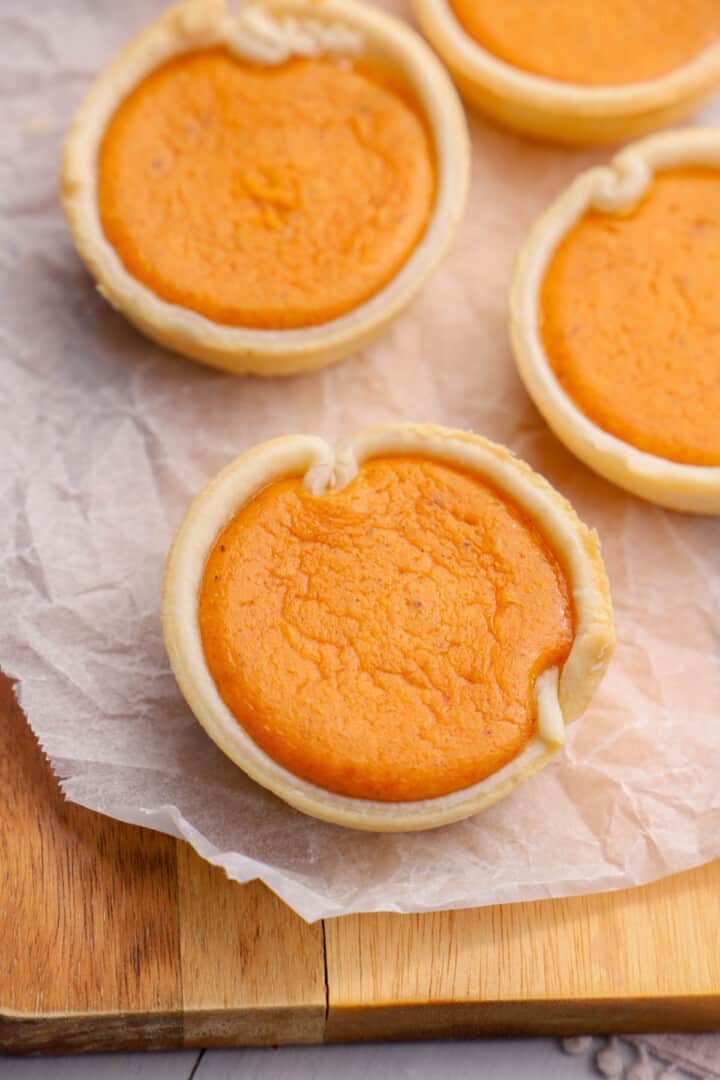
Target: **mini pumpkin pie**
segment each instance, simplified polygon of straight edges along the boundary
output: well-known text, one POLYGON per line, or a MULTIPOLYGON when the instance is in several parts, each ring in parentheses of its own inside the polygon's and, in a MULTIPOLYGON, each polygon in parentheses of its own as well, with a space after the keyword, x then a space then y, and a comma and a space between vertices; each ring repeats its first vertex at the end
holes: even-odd
POLYGON ((720 4, 715 0, 602 0, 414 0, 415 12, 426 35, 447 64, 465 98, 499 121, 522 132, 570 143, 599 143, 631 138, 671 124, 689 115, 720 83, 720 4))
POLYGON ((221 471, 192 504, 167 557, 162 609, 165 640, 171 664, 185 698, 209 736, 249 776, 304 812, 342 825, 379 832, 436 827, 468 816, 499 799, 542 766, 563 743, 566 724, 582 713, 604 674, 614 643, 610 595, 597 537, 581 523, 566 500, 509 451, 476 435, 430 426, 391 424, 361 432, 334 451, 322 439, 306 436, 284 437, 255 447, 221 471))
POLYGON ((559 438, 586 464, 628 491, 672 509, 711 514, 720 511, 720 133, 691 129, 653 136, 624 149, 609 167, 593 168, 580 176, 535 225, 518 260, 511 295, 511 331, 517 365, 529 394, 559 438))
POLYGON ((329 364, 368 341, 413 297, 442 257, 464 208, 469 164, 468 142, 463 110, 448 75, 422 40, 401 22, 354 0, 258 0, 229 15, 222 0, 188 0, 153 23, 124 49, 99 76, 79 110, 66 140, 62 170, 62 200, 77 248, 105 297, 148 336, 180 353, 234 372, 288 374, 329 364))

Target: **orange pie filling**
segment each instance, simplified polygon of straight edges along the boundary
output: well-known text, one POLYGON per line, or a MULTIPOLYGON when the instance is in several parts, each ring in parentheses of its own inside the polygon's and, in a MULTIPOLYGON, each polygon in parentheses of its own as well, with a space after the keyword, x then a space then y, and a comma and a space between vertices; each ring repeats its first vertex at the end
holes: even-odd
POLYGON ((224 703, 255 743, 292 774, 339 794, 388 802, 418 800, 446 795, 481 781, 516 757, 536 733, 535 682, 545 669, 565 662, 574 638, 574 616, 567 578, 539 530, 514 503, 467 471, 424 458, 390 457, 369 460, 349 487, 319 496, 308 493, 299 477, 272 483, 249 501, 220 533, 206 565, 199 598, 199 625, 207 665, 224 703))
POLYGON ((541 292, 541 331, 544 350, 561 385, 585 415, 602 429, 645 452, 679 463, 704 466, 720 466, 720 170, 695 166, 660 172, 636 210, 625 215, 590 210, 562 240, 548 268, 541 292))
POLYGON ((183 54, 147 76, 118 108, 105 133, 99 160, 99 209, 103 231, 129 273, 163 300, 194 311, 218 323, 249 328, 282 329, 315 326, 347 313, 380 291, 403 266, 422 237, 433 207, 436 181, 433 147, 422 112, 406 91, 369 67, 337 58, 294 59, 276 66, 262 66, 237 59, 221 47, 183 54))
POLYGON ((465 31, 490 53, 517 68, 556 80, 590 86, 628 84, 663 76, 695 58, 705 49, 720 39, 720 2, 714 0, 542 0, 450 0, 450 6, 465 31))

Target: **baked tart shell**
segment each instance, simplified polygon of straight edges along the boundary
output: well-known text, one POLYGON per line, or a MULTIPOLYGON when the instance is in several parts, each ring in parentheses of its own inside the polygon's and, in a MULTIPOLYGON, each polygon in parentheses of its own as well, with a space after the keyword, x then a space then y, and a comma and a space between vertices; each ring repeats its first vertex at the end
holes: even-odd
POLYGON ((373 831, 408 831, 441 826, 472 815, 503 797, 542 767, 563 744, 566 726, 584 711, 603 676, 614 647, 613 619, 608 584, 596 534, 582 524, 568 502, 541 477, 505 449, 474 434, 427 425, 387 424, 358 433, 333 450, 323 439, 309 436, 287 436, 256 446, 235 460, 213 479, 192 504, 176 536, 167 559, 162 600, 162 621, 169 660, 183 695, 201 725, 223 752, 251 778, 306 814, 347 827, 373 831), (298 777, 271 758, 249 736, 219 696, 205 658, 199 625, 199 598, 207 559, 222 529, 252 497, 272 483, 292 476, 304 478, 304 486, 314 495, 343 488, 357 476, 360 464, 369 459, 403 455, 443 462, 473 474, 510 499, 538 528, 566 574, 574 610, 575 630, 571 649, 561 669, 552 667, 538 675, 535 685, 537 732, 514 759, 478 784, 443 796, 409 802, 387 802, 339 795, 298 777))
POLYGON ((100 73, 77 112, 65 141, 61 172, 62 203, 76 247, 104 297, 149 338, 178 353, 229 372, 265 375, 288 375, 324 367, 358 350, 377 336, 420 289, 445 254, 465 206, 469 172, 469 142, 463 110, 454 87, 442 65, 418 35, 400 21, 355 0, 266 0, 241 7, 236 15, 228 14, 224 0, 185 0, 142 31, 100 73), (263 63, 268 20, 278 39, 269 43, 279 62, 304 50, 307 56, 333 52, 333 42, 354 41, 359 52, 352 55, 396 77, 411 93, 428 125, 436 158, 436 190, 434 206, 424 234, 402 267, 379 292, 347 313, 319 325, 293 329, 248 329, 220 324, 192 310, 165 301, 129 273, 102 230, 98 201, 98 161, 105 130, 120 104, 154 70, 183 53, 221 46, 246 58, 256 52, 263 63), (318 41, 316 52, 306 50, 315 37, 318 41), (262 21, 257 41, 254 20, 262 21))
POLYGON ((547 210, 533 227, 517 260, 510 294, 510 334, 518 371, 532 400, 556 435, 572 453, 600 475, 637 496, 672 510, 711 515, 720 513, 720 466, 682 464, 648 453, 606 431, 589 419, 562 387, 546 355, 540 332, 540 299, 543 281, 558 244, 590 208, 619 214, 634 207, 651 185, 655 172, 679 166, 702 165, 720 169, 720 137, 715 130, 698 128, 659 133, 624 148, 607 167, 595 167, 581 174, 547 210))

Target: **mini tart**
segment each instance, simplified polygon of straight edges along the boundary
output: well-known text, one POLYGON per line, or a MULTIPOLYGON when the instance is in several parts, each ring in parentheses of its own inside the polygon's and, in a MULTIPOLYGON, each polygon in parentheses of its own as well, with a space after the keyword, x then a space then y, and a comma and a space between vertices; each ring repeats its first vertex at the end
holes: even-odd
POLYGON ((359 433, 333 450, 322 438, 289 435, 252 448, 218 474, 192 504, 176 536, 167 560, 162 601, 163 628, 170 662, 184 697, 209 736, 247 775, 301 811, 344 826, 373 831, 430 829, 464 818, 495 802, 537 771, 563 745, 565 726, 583 712, 602 678, 615 644, 611 603, 597 536, 583 525, 565 499, 509 451, 474 434, 427 425, 387 424, 359 433), (468 763, 456 754, 458 738, 488 774, 468 784, 468 763), (478 719, 462 704, 478 692, 483 700, 506 702, 478 719), (241 723, 227 703, 240 687, 247 707, 241 723), (528 608, 518 603, 515 579, 529 593, 528 608), (342 758, 347 744, 358 746, 359 760, 342 758), (329 776, 324 786, 307 778, 307 772, 329 776), (486 510, 469 511, 468 491, 486 510), (418 791, 442 794, 406 799, 401 793, 418 791), (235 650, 237 619, 245 646, 235 650), (477 645, 482 635, 493 644, 483 652, 477 645), (358 724, 362 742, 351 742, 358 724))
MULTIPOLYGON (((447 73, 421 39, 403 23, 354 0, 258 0, 229 15, 222 0, 188 0, 161 17, 129 43, 99 75, 77 114, 65 142, 62 170, 62 201, 75 244, 106 299, 150 338, 186 356, 235 373, 286 375, 325 366, 356 350, 377 335, 421 287, 445 253, 465 205, 469 167, 468 136, 462 107, 447 73), (363 301, 312 325, 230 324, 219 315, 211 317, 161 296, 127 269, 104 231, 100 203, 101 162, 108 130, 121 109, 152 75, 156 86, 168 65, 212 51, 226 53, 263 73, 289 65, 334 64, 339 72, 360 68, 389 87, 417 113, 432 158, 434 190, 425 224, 405 254, 375 291, 365 289, 363 301)), ((258 214, 267 215, 272 228, 281 227, 288 198, 303 200, 303 191, 285 192, 285 170, 277 167, 272 177, 259 170, 248 190, 258 197, 258 214)), ((222 282, 223 252, 210 247, 206 257, 222 282)), ((292 287, 301 295, 306 288, 302 268, 291 267, 292 287)), ((372 264, 373 254, 364 252, 362 231, 356 239, 363 257, 372 264)), ((156 263, 143 262, 141 245, 136 262, 154 273, 156 263)), ((364 139, 363 116, 356 116, 358 142, 364 139)), ((197 129, 203 138, 203 109, 199 107, 197 129)), ((178 208, 172 205, 167 213, 177 220, 178 208)), ((164 156, 149 165, 164 168, 164 156)), ((331 284, 337 285, 343 274, 336 274, 331 284)), ((279 143, 270 152, 277 156, 279 143)))
MULTIPOLYGON (((527 15, 552 12, 552 6, 527 0, 512 0, 513 14, 504 3, 488 4, 492 26, 484 45, 466 28, 480 18, 468 0, 415 0, 414 10, 423 31, 447 65, 465 99, 504 125, 530 135, 570 144, 592 144, 625 140, 668 126, 690 115, 720 84, 720 38, 703 46, 704 34, 696 33, 699 51, 687 57, 664 41, 666 53, 678 55, 678 66, 664 71, 662 65, 647 68, 652 74, 630 75, 627 82, 617 82, 617 74, 606 74, 607 84, 595 85, 591 74, 572 83, 557 77, 547 61, 555 50, 567 69, 574 72, 572 45, 563 48, 560 30, 548 24, 548 32, 555 35, 548 50, 538 49, 533 28, 527 26, 527 15), (513 25, 524 32, 526 40, 519 43, 520 51, 528 53, 526 68, 508 59, 518 49, 509 50, 508 27, 513 25), (468 11, 463 21, 462 4, 468 11)), ((643 71, 634 61, 646 37, 637 26, 636 41, 628 42, 629 22, 626 15, 615 36, 618 48, 623 44, 635 70, 643 71)), ((611 5, 593 4, 580 25, 585 37, 589 37, 589 16, 603 14, 611 5)), ((683 4, 677 0, 678 11, 667 19, 667 34, 672 39, 673 18, 682 26, 687 19, 683 4)), ((559 16, 574 15, 573 0, 560 7, 559 16)), ((604 60, 605 49, 597 48, 595 56, 604 60)), ((650 11, 651 5, 638 6, 639 12, 650 11)))
MULTIPOLYGON (((653 136, 625 148, 608 167, 595 167, 580 175, 535 224, 519 256, 511 289, 511 337, 518 370, 533 401, 557 436, 576 456, 601 475, 634 494, 668 508, 702 514, 720 513, 720 464, 696 464, 682 459, 688 452, 661 457, 606 429, 586 414, 562 384, 544 344, 542 297, 556 259, 586 216, 598 212, 610 221, 617 215, 616 234, 628 226, 653 196, 656 173, 659 182, 677 175, 676 170, 699 169, 710 177, 720 166, 720 136, 713 130, 687 129, 653 136)), ((625 283, 628 299, 635 303, 636 296, 651 297, 646 301, 648 333, 652 331, 654 318, 664 317, 674 304, 683 311, 666 340, 685 333, 683 326, 688 318, 691 333, 698 324, 697 312, 693 315, 693 285, 687 274, 703 273, 702 257, 693 269, 693 244, 706 243, 718 229, 718 221, 709 221, 701 208, 690 219, 685 264, 675 275, 661 252, 663 244, 672 255, 682 247, 677 237, 667 241, 661 222, 654 224, 653 250, 639 251, 637 241, 632 246, 635 276, 625 283), (648 267, 658 278, 650 281, 648 267)), ((605 289, 597 258, 580 287, 588 304, 606 304, 612 279, 608 277, 605 289)), ((711 268, 702 299, 705 312, 715 310, 710 289, 719 290, 711 268)), ((676 194, 667 199, 668 229, 676 227, 680 216, 676 194)), ((709 329, 705 357, 717 365, 717 346, 709 336, 718 332, 717 324, 709 329)), ((642 333, 644 323, 638 313, 631 323, 624 317, 624 335, 642 333)), ((618 306, 592 318, 607 335, 611 311, 616 323, 618 306)), ((717 394, 717 375, 710 370, 705 374, 710 393, 717 394)), ((637 350, 629 361, 652 363, 652 357, 641 358, 637 350)), ((713 460, 713 454, 697 452, 702 461, 713 460)), ((598 389, 589 391, 600 402, 598 389)), ((668 439, 674 435, 671 426, 667 426, 668 439)), ((658 367, 662 374, 662 358, 658 355, 658 367)))

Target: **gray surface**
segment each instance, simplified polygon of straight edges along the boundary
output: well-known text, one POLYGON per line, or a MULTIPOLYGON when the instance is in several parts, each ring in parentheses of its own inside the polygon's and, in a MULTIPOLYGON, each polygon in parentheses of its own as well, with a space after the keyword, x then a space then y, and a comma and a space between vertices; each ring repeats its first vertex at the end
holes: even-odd
MULTIPOLYGON (((0 1058, 0 1080, 173 1080, 582 1080, 597 1075, 591 1059, 605 1041, 597 1039, 577 1057, 562 1053, 558 1039, 510 1039, 438 1043, 379 1044, 240 1050, 183 1051, 174 1053, 113 1054, 41 1059, 0 1058)), ((626 1043, 617 1047, 628 1066, 636 1056, 626 1043)), ((679 1070, 673 1075, 679 1080, 688 1075, 679 1070)))
POLYGON ((205 1054, 193 1080, 230 1080, 241 1076, 245 1080, 384 1080, 513 1080, 526 1077, 530 1080, 572 1080, 593 1075, 585 1061, 564 1055, 553 1040, 503 1041, 485 1041, 444 1043, 291 1048, 275 1051, 213 1051, 205 1054))
POLYGON ((194 1051, 173 1053, 115 1054, 43 1059, 0 1058, 0 1079, 5 1080, 132 1080, 191 1080, 290 1080, 469 1080, 513 1080, 526 1077, 535 1080, 576 1080, 594 1075, 585 1058, 570 1057, 562 1053, 556 1040, 495 1040, 451 1043, 333 1046, 251 1050, 212 1050, 200 1055, 194 1051))
POLYGON ((0 1077, 4 1080, 188 1080, 200 1054, 195 1051, 180 1051, 177 1052, 87 1055, 50 1058, 0 1058, 0 1077))

